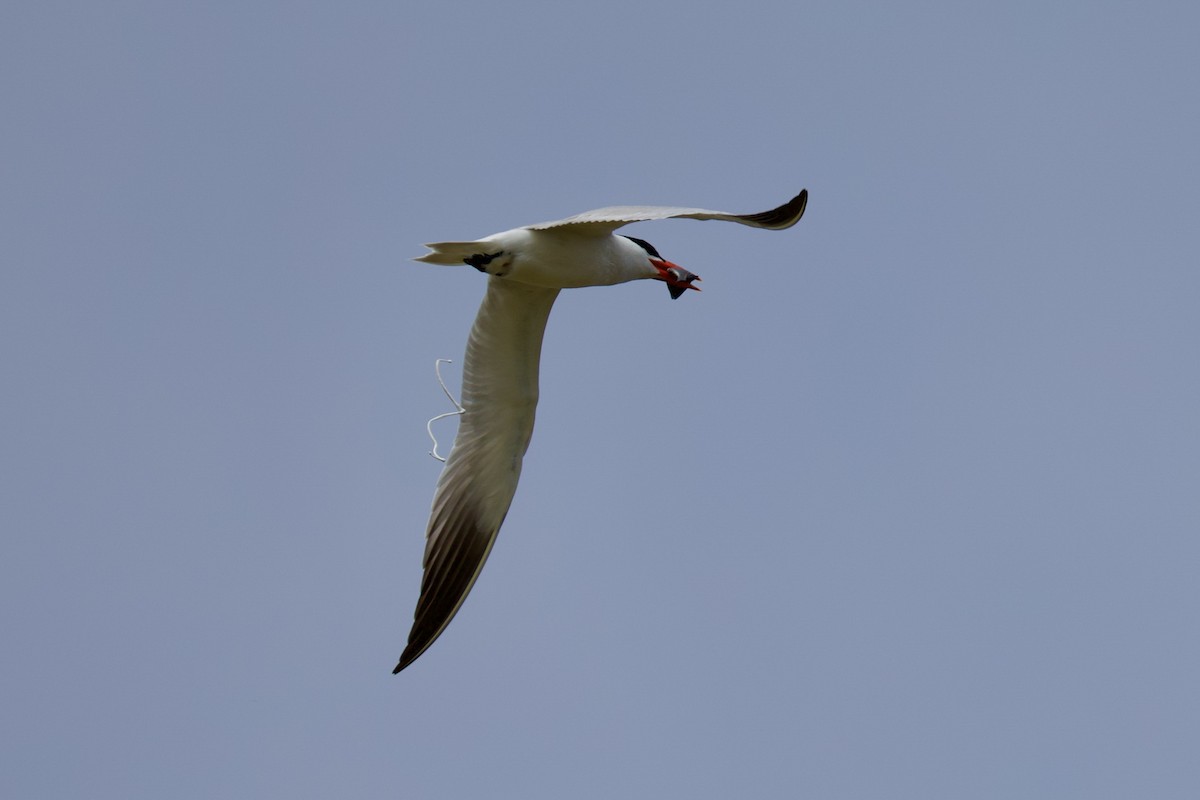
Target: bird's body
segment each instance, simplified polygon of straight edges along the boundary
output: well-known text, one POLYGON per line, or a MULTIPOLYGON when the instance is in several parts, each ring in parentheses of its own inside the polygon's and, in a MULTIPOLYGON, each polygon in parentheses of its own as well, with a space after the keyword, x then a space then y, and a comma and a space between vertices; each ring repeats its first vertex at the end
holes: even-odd
POLYGON ((610 285, 641 279, 657 279, 666 282, 673 298, 693 288, 698 276, 660 257, 652 244, 613 232, 629 222, 679 217, 722 220, 777 230, 792 226, 803 215, 808 193, 802 192, 785 205, 761 214, 739 215, 693 208, 630 206, 601 209, 559 221, 518 228, 468 242, 444 242, 427 245, 431 252, 415 260, 436 264, 469 265, 489 275, 487 291, 469 335, 464 362, 459 430, 436 489, 428 528, 421 590, 408 643, 394 672, 399 672, 424 652, 448 625, 473 585, 488 556, 514 496, 523 459, 532 434, 538 395, 538 376, 542 338, 552 305, 561 289, 610 285))
POLYGON ((432 263, 461 265, 473 258, 479 263, 476 268, 490 275, 529 285, 545 288, 576 288, 617 284, 641 278, 655 278, 658 272, 647 262, 645 250, 626 237, 605 233, 600 235, 581 233, 570 228, 539 230, 526 227, 502 232, 474 242, 434 244, 435 252, 418 259, 432 263))

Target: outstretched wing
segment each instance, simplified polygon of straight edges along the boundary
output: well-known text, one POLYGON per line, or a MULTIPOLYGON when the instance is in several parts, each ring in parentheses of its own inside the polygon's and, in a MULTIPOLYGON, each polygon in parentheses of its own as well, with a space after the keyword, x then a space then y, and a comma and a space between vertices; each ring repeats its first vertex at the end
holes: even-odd
POLYGON ((462 412, 457 436, 437 486, 428 527, 421 590, 408 643, 393 673, 398 673, 421 655, 447 627, 473 586, 489 554, 513 498, 534 425, 541 344, 548 316, 559 290, 534 287, 492 277, 469 336, 463 368, 462 412))
POLYGON ((727 221, 755 227, 771 229, 785 229, 795 224, 803 215, 807 201, 807 190, 802 190, 799 194, 783 205, 768 211, 749 214, 734 214, 726 212, 695 208, 651 206, 620 206, 608 207, 586 212, 561 220, 526 226, 534 230, 574 227, 590 229, 596 233, 607 233, 629 223, 672 218, 683 218, 727 221))

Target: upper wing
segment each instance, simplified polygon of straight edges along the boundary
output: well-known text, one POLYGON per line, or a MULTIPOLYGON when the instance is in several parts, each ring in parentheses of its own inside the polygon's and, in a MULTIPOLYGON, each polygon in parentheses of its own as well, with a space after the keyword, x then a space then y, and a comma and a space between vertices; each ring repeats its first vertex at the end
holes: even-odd
POLYGON ((782 229, 792 226, 802 217, 807 203, 807 190, 805 189, 785 204, 765 212, 746 214, 739 214, 695 208, 650 206, 622 206, 608 207, 586 212, 561 220, 526 226, 534 231, 571 226, 581 226, 594 229, 596 233, 610 232, 622 226, 633 222, 673 218, 684 218, 728 221, 761 228, 782 229))
POLYGON ((548 316, 559 290, 534 287, 492 277, 469 336, 463 368, 462 412, 457 436, 437 486, 428 527, 421 590, 408 643, 394 671, 399 672, 422 654, 448 626, 478 577, 515 494, 523 457, 532 435, 538 392, 538 374, 542 339, 548 316))

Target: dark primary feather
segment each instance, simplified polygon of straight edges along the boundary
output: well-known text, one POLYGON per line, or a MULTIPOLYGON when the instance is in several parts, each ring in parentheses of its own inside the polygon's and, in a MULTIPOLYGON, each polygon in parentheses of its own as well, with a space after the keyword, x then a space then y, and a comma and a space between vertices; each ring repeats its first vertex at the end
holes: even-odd
POLYGON ((737 215, 739 219, 753 225, 773 229, 790 227, 802 217, 806 207, 807 199, 807 190, 805 189, 787 203, 772 210, 753 214, 737 215))

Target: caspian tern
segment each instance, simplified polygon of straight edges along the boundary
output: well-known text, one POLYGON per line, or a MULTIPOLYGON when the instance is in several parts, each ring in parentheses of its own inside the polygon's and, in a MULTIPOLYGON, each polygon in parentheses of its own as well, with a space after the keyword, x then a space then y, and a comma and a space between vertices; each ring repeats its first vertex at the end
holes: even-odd
POLYGON ((469 265, 489 276, 485 295, 469 335, 462 373, 461 415, 457 435, 436 488, 427 533, 421 589, 408 642, 393 673, 398 673, 418 658, 444 632, 474 584, 492 548, 515 493, 522 464, 534 427, 541 345, 549 313, 561 288, 612 285, 639 279, 664 280, 673 299, 694 288, 700 277, 665 259, 647 241, 613 233, 628 223, 673 218, 727 221, 776 231, 794 225, 804 213, 808 192, 804 190, 781 207, 755 214, 738 214, 694 208, 645 206, 604 207, 561 220, 516 228, 474 241, 427 243, 430 252, 414 260, 439 265, 469 265))

